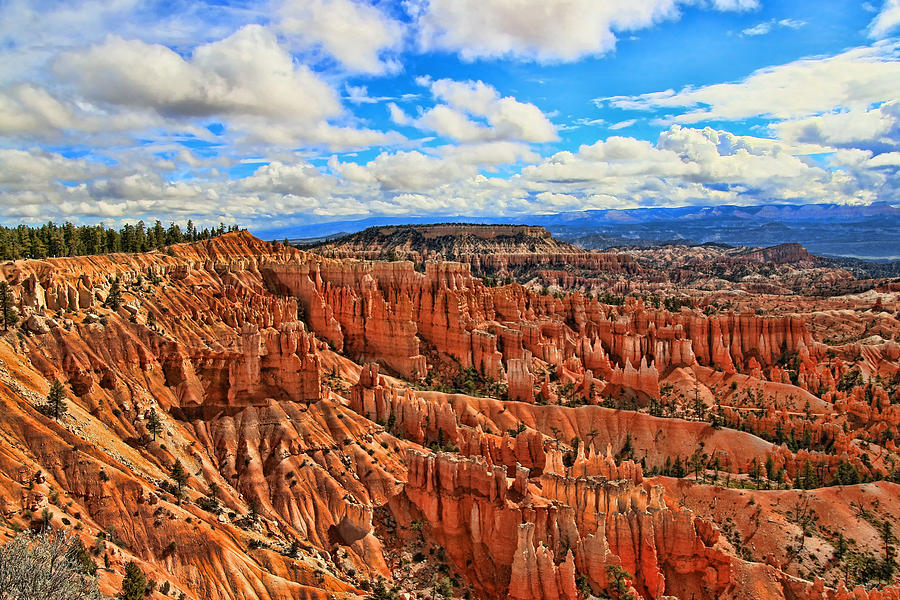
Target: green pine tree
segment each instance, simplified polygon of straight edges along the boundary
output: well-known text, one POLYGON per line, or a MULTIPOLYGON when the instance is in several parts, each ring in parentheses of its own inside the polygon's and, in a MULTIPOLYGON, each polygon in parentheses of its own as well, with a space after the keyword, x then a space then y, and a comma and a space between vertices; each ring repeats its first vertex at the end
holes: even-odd
POLYGON ((179 503, 183 495, 183 488, 188 480, 188 475, 179 460, 176 460, 170 471, 170 475, 177 487, 177 496, 179 503))
POLYGON ((155 408, 151 408, 146 420, 146 428, 148 433, 152 434, 154 442, 157 438, 157 434, 161 431, 161 422, 155 408))
POLYGON ((118 278, 114 278, 107 297, 104 303, 105 306, 115 311, 117 311, 122 304, 122 294, 118 278))
POLYGON ((146 577, 138 566, 134 562, 130 562, 126 565, 125 574, 122 583, 121 592, 117 595, 118 600, 143 600, 147 584, 146 577))
POLYGON ((15 325, 18 320, 18 314, 15 309, 10 287, 7 281, 0 281, 0 318, 3 324, 3 330, 7 331, 10 325, 15 325))
POLYGON ((92 576, 96 576, 97 570, 97 566, 90 554, 85 547, 80 537, 76 535, 73 540, 67 552, 67 556, 78 565, 78 569, 84 574, 92 576))
POLYGON ((67 412, 66 398, 64 386, 58 380, 54 379, 47 397, 44 412, 58 421, 62 415, 67 412))
POLYGON ((799 476, 801 489, 813 489, 818 487, 818 479, 815 470, 810 462, 807 458, 803 466, 799 476))

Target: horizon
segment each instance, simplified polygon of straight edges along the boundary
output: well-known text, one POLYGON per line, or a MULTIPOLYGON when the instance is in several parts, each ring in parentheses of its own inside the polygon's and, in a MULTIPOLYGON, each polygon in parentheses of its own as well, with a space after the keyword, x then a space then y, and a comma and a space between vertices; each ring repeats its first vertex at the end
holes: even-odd
POLYGON ((59 3, 12 0, 3 5, 4 68, 0 69, 0 188, 2 224, 59 222, 120 224, 145 219, 240 224, 256 231, 330 222, 411 216, 444 220, 457 215, 505 219, 588 210, 782 204, 899 204, 900 134, 900 2, 772 2, 764 0, 653 0, 638 7, 579 0, 566 3, 508 0, 480 6, 468 1, 275 0, 258 2, 59 3))

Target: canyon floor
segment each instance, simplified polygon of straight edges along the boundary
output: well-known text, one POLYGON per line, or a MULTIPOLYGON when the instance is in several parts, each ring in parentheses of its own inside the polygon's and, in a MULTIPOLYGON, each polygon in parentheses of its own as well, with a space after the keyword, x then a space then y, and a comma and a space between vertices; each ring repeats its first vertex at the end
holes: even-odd
POLYGON ((900 283, 823 261, 796 245, 748 249, 701 246, 590 252, 554 240, 540 228, 448 225, 364 232, 301 250, 238 232, 158 252, 14 261, 0 266, 22 320, 0 335, 0 542, 46 522, 80 536, 98 565, 103 592, 117 593, 126 563, 134 560, 156 584, 152 599, 227 600, 446 598, 573 600, 577 598, 871 600, 900 599, 896 549, 900 526, 900 283), (45 403, 53 381, 62 382, 67 410, 56 415, 45 403), (187 474, 180 484, 172 477, 176 461, 187 474))

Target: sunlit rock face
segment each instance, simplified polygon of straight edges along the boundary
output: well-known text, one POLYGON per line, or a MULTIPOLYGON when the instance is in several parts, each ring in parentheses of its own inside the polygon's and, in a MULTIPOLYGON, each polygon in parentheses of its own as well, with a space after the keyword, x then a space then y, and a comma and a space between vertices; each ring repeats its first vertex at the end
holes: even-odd
MULTIPOLYGON (((450 578, 453 597, 566 600, 623 593, 646 599, 790 598, 879 600, 900 597, 896 587, 856 587, 837 556, 837 530, 860 552, 879 556, 883 546, 872 516, 894 523, 900 513, 900 487, 887 481, 896 455, 898 346, 897 295, 887 286, 855 298, 801 298, 789 313, 775 297, 759 295, 754 311, 663 310, 634 297, 612 306, 580 292, 547 294, 532 286, 486 282, 472 272, 512 272, 517 265, 553 264, 641 275, 632 259, 560 248, 523 253, 523 239, 555 244, 542 230, 493 229, 458 244, 461 250, 494 246, 495 253, 456 263, 429 245, 406 241, 412 260, 374 261, 347 248, 330 256, 267 243, 242 232, 154 253, 22 261, 2 265, 23 323, 1 336, 0 354, 0 532, 27 526, 46 508, 54 526, 74 530, 110 569, 101 571, 102 588, 114 595, 128 561, 137 561, 149 577, 191 600, 359 597, 371 593, 381 579, 407 597, 431 598, 436 579, 450 578), (39 411, 53 379, 64 383, 68 410, 58 421, 39 411), (177 459, 188 474, 180 499, 169 470, 177 459), (122 289, 122 304, 114 311, 106 301, 115 276, 122 289), (829 484, 853 471, 858 479, 840 487, 813 487, 808 478, 829 484), (813 510, 820 527, 798 523, 813 510), (842 343, 823 343, 835 331, 848 338, 842 343)), ((756 260, 808 260, 795 247, 756 260)), ((427 241, 460 235, 459 231, 427 230, 427 241)))

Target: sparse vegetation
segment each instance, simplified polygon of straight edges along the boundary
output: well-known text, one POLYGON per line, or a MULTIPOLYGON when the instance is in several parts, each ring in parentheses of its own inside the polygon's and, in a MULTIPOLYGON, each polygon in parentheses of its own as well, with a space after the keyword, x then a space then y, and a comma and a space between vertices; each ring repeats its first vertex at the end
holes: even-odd
POLYGON ((79 541, 71 540, 63 533, 58 531, 47 531, 41 534, 21 533, 0 548, 0 600, 102 600, 95 577, 97 569, 79 541))

